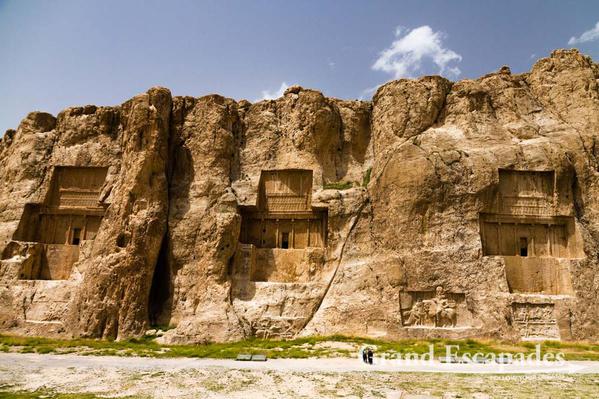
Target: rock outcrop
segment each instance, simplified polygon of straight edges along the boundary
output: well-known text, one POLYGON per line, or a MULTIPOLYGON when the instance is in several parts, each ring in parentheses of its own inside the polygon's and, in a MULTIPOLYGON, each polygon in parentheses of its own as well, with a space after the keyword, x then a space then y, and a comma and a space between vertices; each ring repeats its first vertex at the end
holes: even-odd
POLYGON ((288 338, 298 336, 339 334, 384 337, 491 337, 509 339, 599 340, 599 166, 597 143, 599 124, 599 65, 575 50, 557 50, 524 74, 512 74, 508 67, 475 80, 452 81, 436 76, 390 82, 380 87, 371 102, 327 98, 319 92, 293 86, 279 99, 252 103, 215 96, 173 98, 167 89, 155 88, 116 107, 71 107, 57 116, 34 111, 14 130, 7 131, 0 142, 0 331, 34 335, 127 338, 141 335, 152 326, 169 330, 159 339, 165 342, 231 341, 251 336, 288 338))

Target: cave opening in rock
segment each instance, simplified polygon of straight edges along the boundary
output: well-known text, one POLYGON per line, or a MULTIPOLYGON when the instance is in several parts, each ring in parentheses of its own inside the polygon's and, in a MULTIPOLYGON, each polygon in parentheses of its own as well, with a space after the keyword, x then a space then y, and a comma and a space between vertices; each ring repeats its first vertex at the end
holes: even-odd
POLYGON ((120 232, 116 239, 116 243, 117 247, 121 248, 125 248, 126 247, 128 242, 126 234, 120 232))
POLYGON ((170 318, 170 303, 172 290, 171 287, 171 271, 168 254, 169 248, 167 235, 165 235, 162 242, 152 279, 148 303, 148 310, 149 324, 155 327, 167 325, 170 318))

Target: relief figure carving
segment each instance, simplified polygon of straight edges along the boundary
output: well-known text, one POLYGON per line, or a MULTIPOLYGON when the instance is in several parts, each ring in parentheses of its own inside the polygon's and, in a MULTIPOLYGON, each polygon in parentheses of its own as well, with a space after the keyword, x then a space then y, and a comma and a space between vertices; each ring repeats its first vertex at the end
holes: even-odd
MULTIPOLYGON (((411 309, 405 311, 404 318, 404 324, 408 326, 448 327, 456 327, 458 323, 458 304, 453 297, 449 297, 441 286, 438 286, 435 291, 434 296, 429 294, 429 292, 414 292, 409 294, 414 300, 411 309)), ((463 299, 463 294, 453 294, 453 296, 457 296, 463 299)))

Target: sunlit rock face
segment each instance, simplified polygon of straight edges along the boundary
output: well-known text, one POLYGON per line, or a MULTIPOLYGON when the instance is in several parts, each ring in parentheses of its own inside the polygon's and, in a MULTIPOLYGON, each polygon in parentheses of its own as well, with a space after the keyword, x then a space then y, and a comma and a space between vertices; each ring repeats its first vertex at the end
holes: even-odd
POLYGON ((380 87, 371 102, 330 99, 315 91, 293 86, 279 99, 252 103, 217 96, 173 97, 166 88, 154 88, 116 107, 72 107, 55 116, 39 112, 30 113, 15 130, 8 131, 0 142, 0 331, 18 334, 123 338, 141 336, 148 328, 163 328, 162 342, 232 341, 252 336, 270 338, 339 334, 388 338, 475 337, 576 340, 599 339, 599 165, 596 142, 599 129, 599 65, 574 50, 557 50, 524 74, 513 75, 507 67, 478 79, 453 82, 437 77, 392 81, 380 87))

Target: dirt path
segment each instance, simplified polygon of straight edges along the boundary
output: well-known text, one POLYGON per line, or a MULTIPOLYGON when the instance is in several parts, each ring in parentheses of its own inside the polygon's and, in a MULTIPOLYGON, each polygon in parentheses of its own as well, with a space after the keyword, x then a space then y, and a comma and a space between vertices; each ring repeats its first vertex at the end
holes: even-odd
POLYGON ((364 365, 356 359, 275 359, 264 362, 238 362, 231 360, 180 358, 160 359, 152 358, 25 354, 8 353, 0 355, 0 390, 11 390, 88 393, 111 396, 206 398, 298 398, 335 397, 368 398, 442 398, 462 397, 485 398, 504 397, 523 398, 596 397, 599 390, 599 362, 571 362, 559 371, 555 366, 535 369, 535 374, 512 374, 525 371, 520 365, 484 365, 442 364, 407 366, 398 367, 394 364, 364 365), (559 396, 564 392, 568 392, 568 396, 559 396))
POLYGON ((599 374, 599 362, 587 361, 571 361, 559 366, 554 362, 529 365, 511 364, 448 364, 437 362, 418 364, 408 364, 376 359, 375 365, 368 365, 356 359, 347 358, 307 359, 270 359, 265 362, 242 362, 228 359, 194 358, 155 358, 111 356, 94 356, 38 354, 0 353, 0 367, 21 364, 26 364, 30 367, 62 367, 67 368, 74 367, 78 368, 111 367, 134 370, 171 369, 183 369, 219 367, 231 369, 283 371, 294 372, 366 372, 373 371, 396 372, 429 372, 483 374, 489 373, 496 374, 533 373, 576 373, 599 374))

